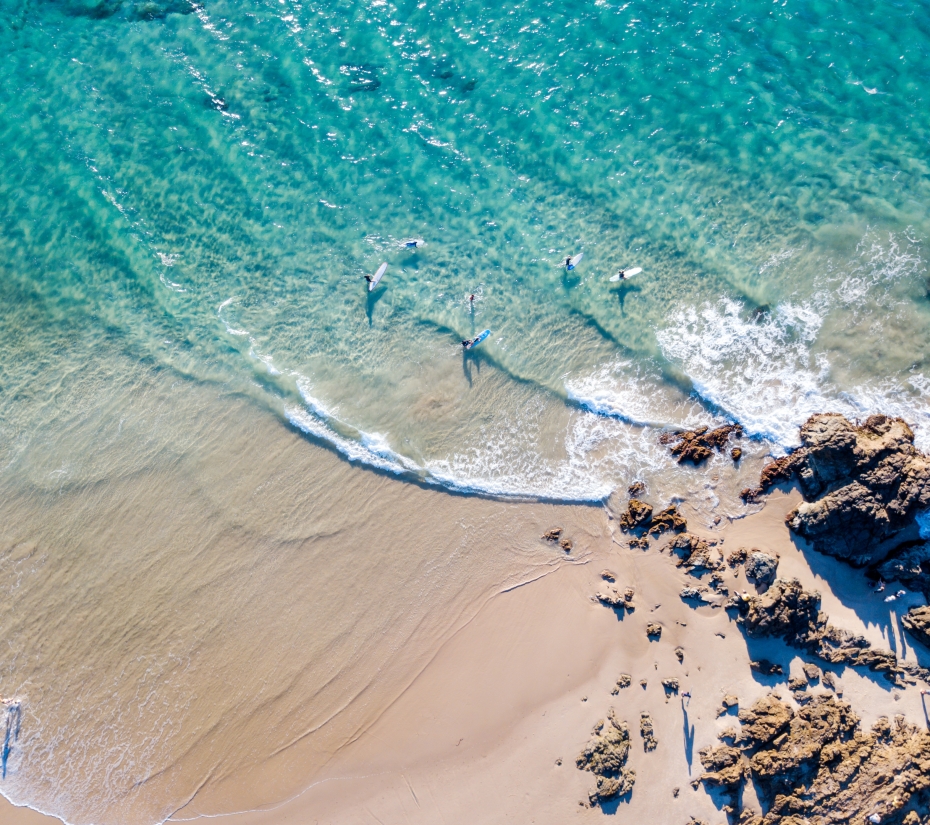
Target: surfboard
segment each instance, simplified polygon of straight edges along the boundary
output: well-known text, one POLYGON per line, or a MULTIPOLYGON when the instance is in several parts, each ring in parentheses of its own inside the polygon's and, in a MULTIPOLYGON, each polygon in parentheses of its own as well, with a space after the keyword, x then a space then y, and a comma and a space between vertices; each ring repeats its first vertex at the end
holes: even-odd
POLYGON ((465 349, 471 349, 477 346, 487 339, 491 333, 490 329, 486 329, 477 336, 465 349))
MULTIPOLYGON (((624 271, 624 276, 623 280, 626 280, 642 272, 642 268, 638 267, 637 267, 624 271)), ((619 272, 613 276, 609 280, 613 282, 616 282, 621 280, 619 272)))
POLYGON ((369 283, 369 291, 373 291, 378 284, 382 278, 387 268, 388 264, 386 262, 381 264, 376 273, 372 279, 369 283))
POLYGON ((571 270, 575 268, 580 261, 582 260, 584 253, 582 252, 570 258, 567 269, 571 270))

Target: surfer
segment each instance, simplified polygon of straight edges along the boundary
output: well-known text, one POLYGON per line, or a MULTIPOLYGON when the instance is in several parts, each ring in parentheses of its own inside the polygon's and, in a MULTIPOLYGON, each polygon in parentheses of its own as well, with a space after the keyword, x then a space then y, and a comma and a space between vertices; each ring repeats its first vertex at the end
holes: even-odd
POLYGON ((472 343, 472 340, 462 340, 461 343, 464 349, 468 349, 472 343))
POLYGON ((373 282, 373 278, 369 275, 365 274, 367 275, 364 276, 367 283, 370 284, 373 282))
POLYGON ((572 259, 570 256, 566 258, 565 264, 566 270, 570 271, 574 268, 572 263, 572 259))
POLYGON ((617 272, 617 279, 623 281, 626 277, 625 270, 621 269, 617 272))

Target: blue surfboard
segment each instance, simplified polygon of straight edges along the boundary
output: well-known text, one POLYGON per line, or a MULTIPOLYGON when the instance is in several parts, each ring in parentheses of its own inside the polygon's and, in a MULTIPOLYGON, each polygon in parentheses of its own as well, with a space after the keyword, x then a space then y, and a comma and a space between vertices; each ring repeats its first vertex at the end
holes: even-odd
POLYGON ((488 338, 491 332, 490 329, 487 329, 482 332, 473 340, 469 343, 466 349, 471 349, 479 345, 488 338))

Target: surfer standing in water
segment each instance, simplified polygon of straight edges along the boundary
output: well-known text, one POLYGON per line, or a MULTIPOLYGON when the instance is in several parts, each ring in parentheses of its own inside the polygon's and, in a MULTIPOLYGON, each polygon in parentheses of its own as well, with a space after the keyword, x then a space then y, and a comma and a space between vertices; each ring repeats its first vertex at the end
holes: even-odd
POLYGON ((367 283, 370 284, 372 283, 373 279, 370 275, 366 275, 364 276, 367 283))
POLYGON ((567 257, 565 262, 565 266, 566 270, 573 270, 572 259, 571 257, 567 257))
POLYGON ((620 269, 617 274, 617 279, 623 281, 626 277, 625 270, 621 269, 620 269))
POLYGON ((462 347, 467 350, 473 342, 470 340, 462 340, 461 343, 462 347))

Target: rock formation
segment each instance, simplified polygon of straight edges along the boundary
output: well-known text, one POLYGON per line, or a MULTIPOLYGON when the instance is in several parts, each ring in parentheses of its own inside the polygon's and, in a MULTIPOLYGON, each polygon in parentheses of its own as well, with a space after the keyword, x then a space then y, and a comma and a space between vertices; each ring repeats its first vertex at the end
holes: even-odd
POLYGON ((649 752, 656 749, 658 742, 655 736, 654 723, 649 713, 645 711, 641 713, 640 726, 640 731, 643 741, 644 751, 649 752))
POLYGON ((646 624, 646 630, 647 636, 651 639, 658 640, 661 636, 662 630, 662 626, 657 623, 651 622, 646 624))
POLYGON ((692 534, 684 532, 672 539, 665 549, 679 556, 676 566, 681 567, 693 574, 699 576, 706 572, 724 569, 722 555, 706 541, 692 534))
POLYGON ((661 511, 653 516, 652 521, 648 529, 650 535, 656 536, 668 531, 679 532, 687 529, 687 522, 680 514, 676 506, 672 506, 661 511))
POLYGON ((901 619, 901 623, 905 630, 918 641, 930 649, 930 606, 921 606, 909 610, 901 619))
POLYGON ((608 712, 607 721, 601 720, 594 727, 591 739, 576 760, 578 769, 591 771, 596 776, 596 787, 588 794, 591 805, 630 793, 635 782, 635 770, 626 767, 631 744, 629 730, 626 722, 617 719, 615 712, 612 708, 608 712))
POLYGON ((743 490, 744 500, 753 500, 778 481, 796 479, 806 500, 786 518, 791 529, 811 542, 817 550, 861 565, 881 562, 888 554, 888 542, 913 521, 915 512, 930 507, 930 458, 915 450, 913 430, 901 419, 877 414, 858 426, 837 413, 812 416, 800 429, 802 446, 792 454, 769 465, 762 471, 759 488, 743 490))
POLYGON ((621 593, 620 588, 614 583, 605 581, 605 585, 595 594, 595 598, 600 602, 606 606, 612 607, 622 615, 623 611, 632 612, 635 608, 634 600, 635 590, 631 587, 625 587, 621 593))
POLYGON ((768 586, 775 580, 777 571, 778 562, 778 558, 759 551, 753 551, 746 560, 744 568, 747 579, 754 582, 759 585, 768 586))
POLYGON ((829 663, 866 667, 870 670, 881 673, 894 684, 904 684, 910 676, 930 681, 930 672, 915 664, 898 660, 892 651, 874 649, 866 639, 831 625, 826 615, 820 611, 820 593, 804 591, 797 579, 788 580, 776 579, 769 590, 761 596, 740 596, 730 599, 726 607, 738 610, 737 621, 749 637, 773 637, 782 639, 789 644, 829 663))
POLYGON ((653 511, 652 506, 633 497, 629 502, 627 509, 619 518, 620 527, 625 531, 631 531, 637 528, 648 526, 652 519, 653 511))
POLYGON ((699 756, 706 772, 699 779, 706 787, 721 788, 732 793, 732 811, 736 815, 740 789, 745 779, 751 776, 766 812, 764 816, 746 808, 738 813, 739 825, 799 825, 806 822, 828 825, 875 822, 885 825, 918 825, 930 821, 930 733, 907 723, 902 717, 879 719, 870 732, 863 732, 859 721, 848 704, 827 693, 812 698, 807 705, 795 711, 770 694, 739 714, 741 728, 732 744, 702 749, 699 756))
POLYGON ((611 695, 618 695, 620 690, 629 687, 632 680, 630 674, 621 674, 614 687, 611 691, 611 695))
POLYGON ((763 658, 762 659, 750 662, 750 669, 755 672, 768 676, 773 675, 783 675, 783 669, 781 665, 774 663, 767 659, 763 658))
MULTIPOLYGON (((740 438, 743 433, 742 427, 738 425, 727 425, 711 430, 705 426, 692 431, 683 431, 662 434, 659 439, 660 443, 664 445, 671 445, 671 454, 677 457, 679 463, 689 461, 697 465, 702 463, 712 455, 712 449, 721 450, 726 446, 731 437, 740 438)), ((736 454, 735 459, 740 456, 736 454)))

